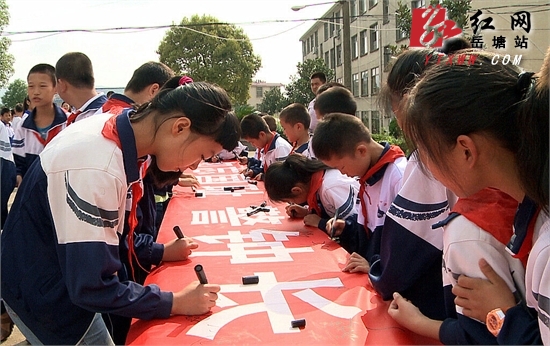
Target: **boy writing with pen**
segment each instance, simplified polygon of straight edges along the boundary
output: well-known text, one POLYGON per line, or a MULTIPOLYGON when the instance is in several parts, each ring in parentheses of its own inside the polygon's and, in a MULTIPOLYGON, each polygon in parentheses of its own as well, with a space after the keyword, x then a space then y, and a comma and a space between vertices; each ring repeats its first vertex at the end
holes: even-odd
POLYGON ((338 169, 342 173, 352 177, 360 177, 359 181, 360 187, 359 193, 360 203, 357 220, 350 219, 342 220, 335 218, 328 221, 326 227, 327 233, 340 238, 340 243, 350 254, 355 252, 354 259, 358 255, 367 261, 374 255, 378 253, 382 226, 383 226, 386 212, 399 190, 406 162, 405 155, 399 147, 383 143, 378 143, 372 140, 369 131, 357 117, 351 115, 339 113, 333 113, 325 117, 317 126, 312 141, 312 146, 317 158, 330 167, 338 169))

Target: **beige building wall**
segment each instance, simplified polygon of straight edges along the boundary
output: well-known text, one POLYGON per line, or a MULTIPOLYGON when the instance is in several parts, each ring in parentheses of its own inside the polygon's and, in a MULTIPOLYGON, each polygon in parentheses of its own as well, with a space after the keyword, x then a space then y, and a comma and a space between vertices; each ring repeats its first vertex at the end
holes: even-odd
POLYGON ((249 94, 248 105, 256 108, 262 103, 265 92, 275 88, 281 89, 284 85, 280 83, 267 83, 263 81, 256 81, 251 84, 249 90, 249 94))
MULTIPOLYGON (((409 45, 409 39, 396 29, 395 11, 398 7, 398 0, 349 0, 351 21, 350 34, 352 57, 351 67, 352 79, 352 89, 358 105, 357 114, 373 133, 380 133, 387 129, 391 118, 384 117, 377 104, 378 91, 387 78, 390 57, 389 46, 409 45)), ((515 55, 522 55, 520 66, 526 69, 535 71, 540 68, 545 51, 550 44, 549 19, 548 6, 526 6, 532 3, 542 3, 538 0, 526 0, 523 8, 524 1, 498 0, 473 0, 469 16, 473 16, 479 8, 482 12, 480 20, 488 16, 493 17, 495 31, 482 31, 486 50, 492 50, 493 36, 509 36, 506 49, 495 50, 504 57, 507 53, 513 62, 515 55), (510 30, 510 15, 518 11, 531 11, 531 30, 529 34, 520 29, 510 30), (528 49, 520 50, 514 47, 514 36, 524 34, 528 39, 528 49)), ((335 81, 343 82, 342 3, 336 3, 323 15, 323 19, 315 22, 300 39, 302 43, 303 59, 323 58, 326 65, 335 71, 335 81)), ((425 7, 427 0, 408 1, 410 7, 425 7)), ((472 31, 470 27, 465 33, 472 37, 472 31)))

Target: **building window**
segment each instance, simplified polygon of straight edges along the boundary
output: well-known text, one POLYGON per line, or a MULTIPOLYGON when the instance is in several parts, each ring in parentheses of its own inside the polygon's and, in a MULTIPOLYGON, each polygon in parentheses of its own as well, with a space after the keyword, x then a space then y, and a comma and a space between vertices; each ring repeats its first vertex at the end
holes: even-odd
POLYGON ((411 1, 411 9, 419 8, 423 7, 421 8, 425 7, 425 0, 415 0, 411 1))
POLYGON ((324 53, 324 57, 325 65, 330 68, 331 67, 330 62, 330 58, 329 51, 327 51, 324 53))
POLYGON ((385 24, 389 23, 389 0, 383 0, 383 24, 385 24))
POLYGON ((371 52, 378 49, 379 48, 378 37, 379 33, 378 32, 378 24, 376 23, 370 26, 370 50, 371 52))
POLYGON ((342 49, 341 45, 338 45, 336 48, 336 60, 337 66, 343 65, 342 64, 342 49))
POLYGON ((324 25, 324 39, 325 41, 328 40, 329 36, 329 24, 325 22, 324 25))
POLYGON ((367 54, 367 34, 367 30, 362 30, 360 33, 360 43, 359 41, 360 49, 360 55, 362 56, 366 54, 367 54))
POLYGON ((334 15, 336 25, 336 29, 340 29, 341 17, 339 10, 338 12, 334 12, 333 17, 334 15))
POLYGON ((359 76, 356 72, 356 74, 352 74, 352 83, 351 88, 352 86, 352 92, 355 97, 359 96, 359 76))
POLYGON ((369 8, 371 8, 377 5, 378 1, 379 0, 369 0, 369 8))
POLYGON ((355 20, 357 16, 357 13, 356 0, 350 0, 349 3, 350 9, 350 13, 351 21, 355 20))
POLYGON ((371 69, 371 95, 373 95, 377 94, 380 88, 380 72, 379 67, 376 67, 371 69))
POLYGON ((263 88, 261 87, 256 87, 256 97, 258 98, 262 98, 263 96, 263 88))
POLYGON ((314 34, 314 45, 315 47, 319 46, 318 37, 318 32, 317 30, 314 34))
POLYGON ((379 134, 380 132, 380 115, 379 111, 371 111, 371 127, 370 129, 372 134, 379 134))
POLYGON ((329 19, 330 23, 330 37, 333 37, 334 35, 335 28, 334 19, 334 14, 333 17, 329 19))
POLYGON ((359 0, 359 14, 363 14, 367 10, 366 5, 366 0, 359 0))
POLYGON ((361 114, 360 118, 364 125, 368 127, 369 127, 368 118, 368 111, 362 111, 360 112, 361 114))
POLYGON ((384 71, 386 71, 388 70, 391 59, 391 51, 389 46, 385 46, 384 49, 383 57, 383 61, 384 71))
POLYGON ((357 59, 358 57, 358 48, 357 35, 355 35, 351 37, 351 58, 353 59, 357 59))
POLYGON ((399 41, 405 39, 407 37, 406 32, 401 30, 398 28, 396 31, 396 41, 399 41))
POLYGON ((302 41, 302 53, 305 58, 306 53, 307 55, 306 50, 306 42, 304 41, 302 41))
POLYGON ((368 70, 366 71, 362 71, 361 74, 361 96, 367 96, 368 94, 368 83, 369 75, 368 70))
POLYGON ((330 51, 330 68, 333 68, 333 70, 336 66, 336 59, 335 50, 333 47, 330 51))

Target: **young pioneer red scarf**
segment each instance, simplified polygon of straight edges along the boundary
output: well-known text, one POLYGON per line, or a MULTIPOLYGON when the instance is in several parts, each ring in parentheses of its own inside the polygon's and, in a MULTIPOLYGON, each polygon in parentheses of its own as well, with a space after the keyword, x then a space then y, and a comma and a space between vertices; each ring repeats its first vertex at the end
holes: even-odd
MULTIPOLYGON (((128 221, 129 229, 127 243, 128 241, 128 257, 132 278, 134 274, 133 263, 132 258, 134 258, 140 267, 147 272, 139 263, 137 256, 134 251, 134 230, 138 224, 137 215, 137 205, 143 194, 143 189, 140 182, 135 182, 131 184, 132 201, 128 221)), ((102 136, 115 142, 118 147, 122 149, 121 143, 116 125, 116 120, 119 115, 114 115, 106 122, 102 131, 102 136)), ((140 172, 140 176, 143 177, 147 169, 147 160, 138 160, 137 164, 140 172)))
POLYGON ((46 146, 62 129, 62 124, 58 124, 50 129, 51 130, 48 130, 46 139, 43 138, 40 133, 33 131, 33 133, 40 143, 44 146, 46 146))
POLYGON ((308 208, 311 213, 314 210, 317 215, 321 217, 321 209, 317 202, 317 194, 322 184, 325 171, 323 170, 313 173, 310 182, 309 189, 307 197, 308 208))
POLYGON ((264 146, 263 150, 264 160, 264 174, 267 170, 267 165, 265 161, 265 157, 269 149, 278 136, 279 135, 275 132, 271 132, 271 133, 273 136, 270 142, 264 146))
POLYGON ((366 181, 386 165, 393 162, 397 159, 405 156, 402 150, 397 146, 391 145, 389 149, 383 154, 373 166, 369 168, 365 174, 361 177, 359 181, 360 185, 359 195, 363 214, 364 218, 364 227, 368 234, 371 234, 367 226, 367 221, 368 217, 365 197, 364 197, 366 189, 366 181))

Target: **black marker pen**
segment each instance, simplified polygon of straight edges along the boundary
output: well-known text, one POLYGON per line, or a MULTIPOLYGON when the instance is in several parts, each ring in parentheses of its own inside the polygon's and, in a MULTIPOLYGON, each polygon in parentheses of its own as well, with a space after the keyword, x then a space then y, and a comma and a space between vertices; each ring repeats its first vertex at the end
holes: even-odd
POLYGON ((184 235, 181 230, 179 226, 175 226, 174 225, 173 230, 178 239, 183 239, 184 237, 184 235))
POLYGON ((195 271, 198 279, 201 284, 207 284, 208 282, 202 265, 198 264, 194 267, 194 269, 195 271))

